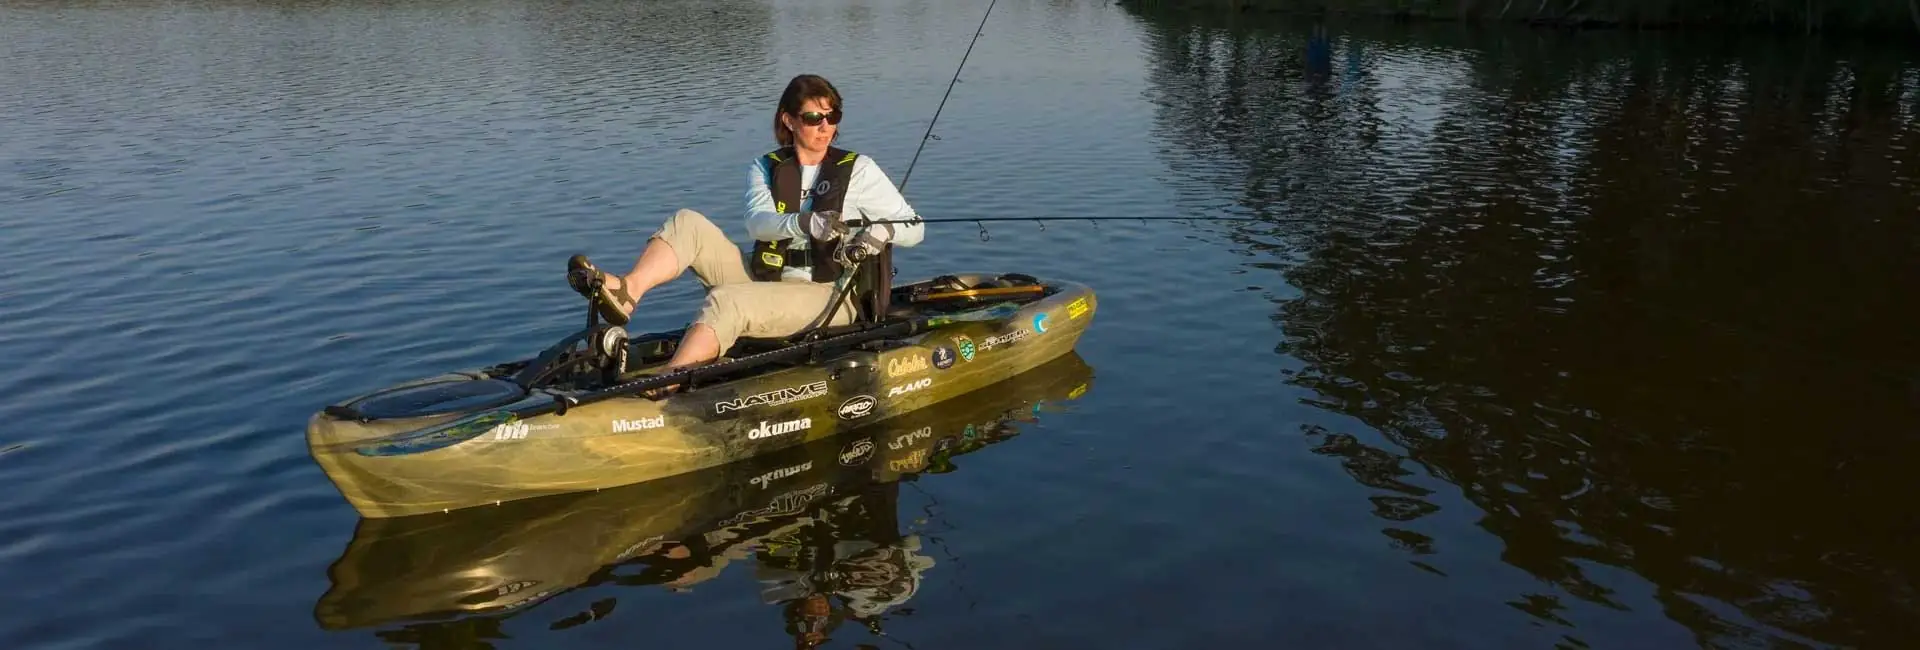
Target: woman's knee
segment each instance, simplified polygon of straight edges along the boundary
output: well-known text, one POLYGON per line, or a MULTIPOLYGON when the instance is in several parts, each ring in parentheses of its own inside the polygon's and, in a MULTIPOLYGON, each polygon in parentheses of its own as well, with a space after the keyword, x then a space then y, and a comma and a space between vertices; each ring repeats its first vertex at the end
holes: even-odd
POLYGON ((696 321, 704 324, 713 329, 723 339, 730 339, 745 329, 746 309, 738 285, 725 285, 710 288, 696 321))
POLYGON ((694 263, 703 240, 710 237, 712 233, 720 232, 716 226, 702 214, 694 210, 682 208, 666 219, 650 238, 661 241, 674 251, 682 267, 694 263))
POLYGON ((702 315, 732 315, 739 311, 741 298, 738 290, 734 289, 734 285, 723 285, 710 288, 707 293, 701 311, 702 315))
POLYGON ((668 225, 684 228, 697 228, 712 227, 711 221, 698 211, 686 208, 681 208, 668 218, 668 225))

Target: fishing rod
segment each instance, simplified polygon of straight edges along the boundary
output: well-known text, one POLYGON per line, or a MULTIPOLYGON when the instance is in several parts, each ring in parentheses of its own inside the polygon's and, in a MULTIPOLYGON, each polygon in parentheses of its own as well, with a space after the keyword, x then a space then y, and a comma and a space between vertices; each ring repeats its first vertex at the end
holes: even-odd
POLYGON ((879 219, 870 220, 858 218, 845 220, 851 226, 861 226, 875 224, 907 224, 952 222, 1051 221, 1069 221, 1073 220, 1102 221, 1157 220, 1178 221, 1274 221, 1274 220, 1245 217, 1192 216, 1139 216, 1135 217, 1115 216, 1094 216, 974 217, 926 218, 916 216, 911 218, 891 220, 879 219))
POLYGON ((979 38, 984 32, 984 27, 997 0, 992 0, 983 16, 982 20, 961 59, 947 89, 935 111, 912 159, 899 184, 898 189, 903 193, 915 165, 928 140, 932 138, 932 131, 937 120, 946 103, 973 48, 977 43, 979 38))
MULTIPOLYGON (((936 109, 914 155, 896 189, 903 194, 917 161, 927 142, 932 136, 932 131, 945 105, 972 50, 984 32, 984 27, 998 0, 991 0, 986 11, 959 63, 946 91, 936 109)), ((856 270, 867 261, 855 259, 853 264, 848 264, 834 284, 834 291, 826 308, 796 335, 803 340, 816 340, 823 328, 829 323, 849 292, 853 289, 852 280, 856 270)))
MULTIPOLYGON (((1196 220, 1221 221, 1257 221, 1249 218, 1205 217, 991 217, 969 218, 924 218, 917 215, 909 219, 888 219, 852 218, 843 220, 850 227, 863 228, 880 224, 912 224, 958 222, 973 222, 980 226, 980 235, 983 241, 988 240, 988 233, 983 221, 1035 221, 1082 220, 1093 221, 1127 219, 1191 221, 1196 220)), ((954 88, 972 50, 984 32, 984 28, 998 0, 991 0, 950 81, 949 85, 935 111, 908 167, 902 177, 897 189, 903 193, 920 156, 929 140, 933 138, 932 131, 954 88)))
POLYGON ((849 226, 862 227, 878 224, 905 224, 973 222, 980 227, 980 237, 982 241, 990 241, 989 233, 983 222, 998 222, 1029 221, 1040 222, 1041 229, 1045 231, 1045 221, 1093 221, 1096 227, 1100 221, 1127 221, 1131 220, 1150 221, 1234 221, 1247 222, 1260 221, 1278 223, 1293 221, 1300 222, 1312 221, 1305 219, 1262 219, 1246 217, 1194 216, 1140 216, 1134 217, 1098 216, 968 217, 938 218, 915 217, 904 219, 847 219, 849 226))
MULTIPOLYGON (((924 218, 917 215, 909 219, 884 219, 856 218, 846 219, 845 223, 851 227, 863 228, 880 224, 910 224, 960 222, 973 222, 980 226, 981 237, 984 242, 989 237, 983 222, 992 221, 1031 221, 1084 220, 1093 221, 1123 219, 1158 220, 1172 220, 1253 221, 1257 219, 1216 217, 991 217, 969 218, 924 218)), ((944 94, 935 111, 908 167, 902 176, 898 189, 903 193, 920 156, 928 140, 933 139, 932 131, 952 92, 971 52, 981 36, 997 0, 992 0, 984 13, 981 21, 968 45, 944 94)))

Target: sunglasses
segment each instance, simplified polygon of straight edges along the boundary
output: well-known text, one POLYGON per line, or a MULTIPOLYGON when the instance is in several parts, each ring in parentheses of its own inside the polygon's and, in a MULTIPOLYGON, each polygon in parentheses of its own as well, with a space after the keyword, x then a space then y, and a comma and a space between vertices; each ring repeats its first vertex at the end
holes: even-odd
POLYGON ((828 113, 822 113, 814 111, 807 111, 798 114, 800 121, 807 126, 819 126, 823 121, 829 124, 837 125, 841 122, 843 115, 841 111, 836 109, 828 113))

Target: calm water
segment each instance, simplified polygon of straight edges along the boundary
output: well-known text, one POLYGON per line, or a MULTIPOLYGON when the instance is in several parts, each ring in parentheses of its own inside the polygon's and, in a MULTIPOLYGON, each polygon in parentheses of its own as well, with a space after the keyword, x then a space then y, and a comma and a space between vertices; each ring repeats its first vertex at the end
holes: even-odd
MULTIPOLYGON (((1333 24, 1321 49, 1305 24, 1145 14, 1107 2, 1001 0, 906 189, 925 215, 1252 216, 1260 222, 1117 222, 940 226, 898 262, 907 277, 976 268, 1091 281, 1103 307, 1073 363, 869 434, 882 441, 930 429, 965 443, 875 480, 842 467, 834 444, 674 481, 408 524, 361 522, 304 454, 303 421, 325 403, 378 385, 530 353, 578 325, 579 303, 561 277, 567 254, 630 260, 658 221, 684 205, 712 214, 737 238, 743 165, 770 146, 767 113, 788 76, 825 73, 849 96, 843 140, 900 179, 986 5, 985 1, 311 2, 9 2, 0 14, 0 359, 0 580, 0 648, 221 647, 436 648, 791 647, 812 593, 831 594, 830 647, 1910 647, 1920 636, 1919 482, 1920 336, 1910 303, 1920 290, 1920 65, 1915 53, 1840 42, 1333 24), (751 479, 812 462, 777 491, 751 479)), ((679 327, 698 305, 691 281, 650 293, 638 327, 679 327)))

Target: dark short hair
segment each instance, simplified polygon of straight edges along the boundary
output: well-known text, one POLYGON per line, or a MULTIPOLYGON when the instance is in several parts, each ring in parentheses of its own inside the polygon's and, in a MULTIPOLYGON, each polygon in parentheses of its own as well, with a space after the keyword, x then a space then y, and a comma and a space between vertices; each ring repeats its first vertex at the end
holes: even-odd
POLYGON ((781 123, 780 114, 784 113, 797 116, 804 104, 812 99, 825 99, 833 111, 840 111, 842 107, 842 98, 836 88, 825 78, 815 74, 801 74, 792 78, 782 94, 772 121, 775 140, 781 147, 792 145, 792 133, 781 123))

